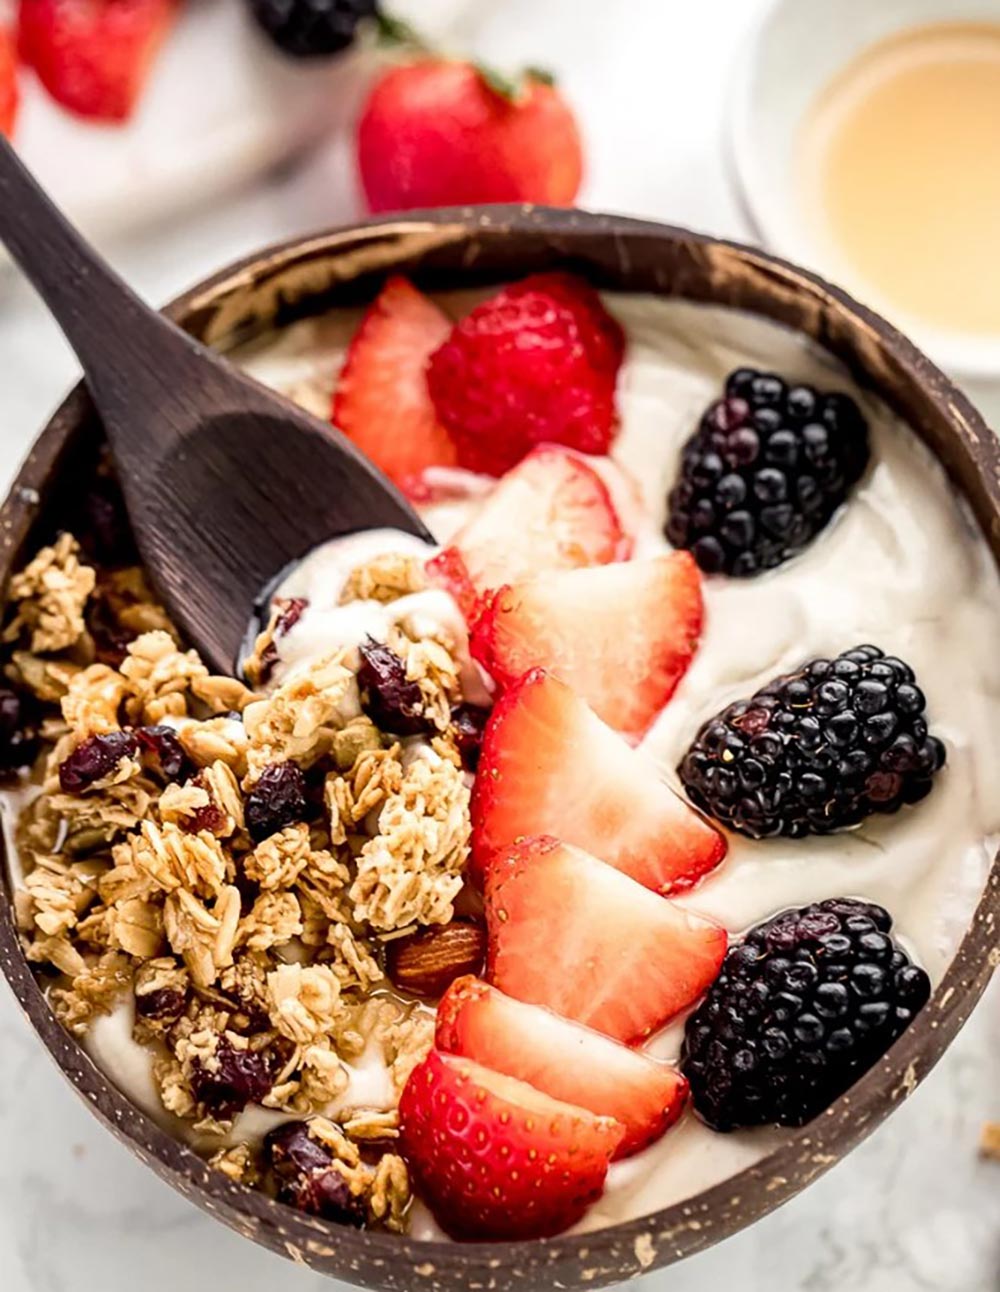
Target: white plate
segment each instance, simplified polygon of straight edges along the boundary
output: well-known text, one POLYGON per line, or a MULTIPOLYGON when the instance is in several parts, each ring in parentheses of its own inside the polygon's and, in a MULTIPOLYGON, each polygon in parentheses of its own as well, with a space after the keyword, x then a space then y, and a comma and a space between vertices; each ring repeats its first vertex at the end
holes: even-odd
POLYGON ((734 82, 729 115, 731 160, 747 213, 763 241, 774 250, 837 281, 895 322, 946 369, 963 376, 994 377, 1000 375, 1000 344, 995 340, 932 329, 925 321, 908 317, 879 295, 868 281, 854 277, 850 268, 823 239, 807 215, 794 162, 800 124, 822 88, 864 48, 902 29, 935 22, 994 21, 1000 20, 1000 0, 775 0, 747 43, 734 82))
MULTIPOLYGON (((170 216, 238 185, 351 123, 373 63, 363 48, 320 63, 292 60, 274 50, 248 17, 244 0, 190 0, 160 53, 133 120, 121 127, 101 126, 78 120, 58 107, 29 72, 22 73, 22 106, 14 141, 25 161, 64 209, 90 236, 100 240, 170 216)), ((467 0, 397 0, 392 10, 416 22, 435 39, 444 37, 469 4, 467 0)))

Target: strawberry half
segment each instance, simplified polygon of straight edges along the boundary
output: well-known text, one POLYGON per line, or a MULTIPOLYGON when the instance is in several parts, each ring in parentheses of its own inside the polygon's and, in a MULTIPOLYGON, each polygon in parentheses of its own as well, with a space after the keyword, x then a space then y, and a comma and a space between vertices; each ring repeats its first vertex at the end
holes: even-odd
POLYGON ((126 121, 132 114, 157 53, 179 10, 179 0, 21 0, 19 11, 18 45, 22 61, 32 65, 49 94, 66 109, 86 119, 114 122, 126 121))
POLYGON ((498 476, 521 460, 534 444, 557 443, 591 454, 606 454, 618 430, 615 384, 625 345, 623 330, 605 309, 595 290, 586 281, 565 273, 538 274, 505 287, 458 321, 446 343, 432 356, 427 372, 428 388, 438 416, 454 437, 461 465, 475 471, 498 476))
POLYGON ((17 81, 17 62, 14 42, 9 32, 0 26, 0 134, 10 136, 13 130, 19 103, 19 95, 17 81))
POLYGON ((389 277, 376 301, 369 307, 348 349, 333 400, 332 421, 377 466, 397 484, 403 486, 430 466, 451 466, 457 462, 456 450, 447 432, 438 421, 428 393, 425 370, 429 357, 449 333, 452 325, 446 315, 402 276, 389 277))
POLYGON ((428 563, 428 573, 450 589, 466 613, 470 615, 479 595, 545 570, 576 568, 626 559, 632 549, 604 481, 580 454, 549 444, 534 450, 500 480, 481 508, 453 539, 452 543, 428 563))
POLYGON ((505 692, 495 707, 485 732, 472 801, 473 873, 482 880, 498 850, 526 835, 549 834, 585 849, 647 887, 661 893, 686 889, 721 862, 726 850, 724 837, 661 781, 655 767, 596 716, 568 685, 537 668, 505 692))
POLYGON ((453 982, 438 1005, 436 1031, 437 1049, 470 1058, 487 1067, 526 1082, 554 1098, 615 1119, 626 1129, 615 1156, 620 1159, 640 1151, 662 1135, 681 1116, 687 1093, 687 1081, 675 1068, 531 1004, 526 1004, 473 977, 467 975, 453 982))
POLYGON ((545 837, 527 839, 509 849, 487 877, 485 904, 489 936, 486 978, 502 991, 522 1001, 533 1003, 628 1044, 643 1040, 700 997, 717 976, 727 949, 727 931, 659 896, 579 848, 545 837))
POLYGON ((602 1193, 607 1167, 625 1132, 616 1121, 551 1098, 527 1084, 466 1059, 434 1051, 412 1071, 399 1103, 400 1146, 420 1194, 444 1229, 456 1239, 527 1239, 554 1235, 575 1223, 602 1193))
POLYGON ((543 666, 571 686, 605 722, 626 735, 641 736, 670 698, 691 661, 700 636, 702 621, 701 583, 697 564, 688 552, 677 552, 656 558, 589 569, 552 572, 497 590, 478 618, 471 643, 473 653, 501 686, 509 686, 533 667, 543 666))

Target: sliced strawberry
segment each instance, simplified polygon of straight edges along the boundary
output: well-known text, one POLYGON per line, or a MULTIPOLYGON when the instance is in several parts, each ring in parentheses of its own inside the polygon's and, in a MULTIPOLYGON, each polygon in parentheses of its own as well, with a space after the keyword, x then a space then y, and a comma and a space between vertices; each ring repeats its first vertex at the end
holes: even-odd
POLYGON ((485 733, 472 802, 474 874, 483 877, 495 852, 525 835, 550 834, 583 848, 657 892, 677 891, 689 887, 721 861, 727 848, 721 835, 661 781, 654 766, 599 719, 568 685, 537 668, 505 692, 495 707, 485 733))
POLYGON ((0 133, 8 136, 12 134, 19 104, 19 95, 17 81, 17 62, 14 42, 9 32, 0 26, 0 133))
POLYGON ((369 307, 350 345, 333 399, 332 420, 368 458, 398 484, 405 485, 429 466, 452 466, 458 461, 452 439, 438 421, 428 393, 425 370, 430 355, 450 332, 451 323, 441 310, 401 276, 389 277, 376 301, 369 307))
POLYGON ((471 651, 502 686, 509 686, 535 666, 545 667, 571 686, 607 724, 628 735, 641 736, 669 699, 691 661, 702 629, 701 575, 689 552, 677 552, 656 558, 589 569, 553 572, 498 590, 477 619, 471 651))
POLYGON ((126 121, 132 114, 157 53, 179 10, 179 0, 20 0, 18 42, 21 59, 33 66, 49 94, 66 109, 84 118, 113 122, 126 121))
POLYGON ((504 476, 473 518, 459 532, 447 548, 429 563, 429 571, 453 590, 468 614, 473 597, 545 570, 575 568, 626 559, 632 549, 604 482, 581 454, 548 444, 533 451, 504 476))
POLYGON ((555 1098, 613 1118, 625 1127, 625 1135, 615 1155, 620 1158, 634 1154, 661 1136, 680 1116, 687 1094, 687 1080, 672 1066, 613 1041, 598 1032, 579 1026, 537 1006, 526 1004, 473 977, 465 976, 454 981, 440 1002, 437 1010, 436 1045, 440 1050, 468 1057, 487 1067, 526 1082, 555 1098))
POLYGON ((433 1051, 410 1075, 399 1104, 400 1146, 420 1194, 444 1229, 456 1239, 527 1239, 554 1235, 575 1223, 601 1194, 608 1165, 624 1134, 622 1126, 611 1119, 551 1098, 525 1083, 466 1059, 433 1051))
POLYGON ((727 948, 726 931, 657 895, 579 848, 546 837, 526 839, 509 848, 487 876, 485 903, 489 937, 486 978, 509 996, 538 1005, 629 1044, 642 1040, 699 998, 717 976, 727 948))

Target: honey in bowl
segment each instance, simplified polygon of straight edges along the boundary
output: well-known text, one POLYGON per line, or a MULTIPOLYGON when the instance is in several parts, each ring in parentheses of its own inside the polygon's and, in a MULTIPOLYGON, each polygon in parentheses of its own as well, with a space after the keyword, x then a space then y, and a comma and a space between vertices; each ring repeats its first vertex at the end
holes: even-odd
POLYGON ((799 154, 808 212, 819 224, 843 275, 887 308, 942 331, 1000 337, 1000 23, 938 23, 908 29, 867 48, 825 88, 803 125, 799 154))

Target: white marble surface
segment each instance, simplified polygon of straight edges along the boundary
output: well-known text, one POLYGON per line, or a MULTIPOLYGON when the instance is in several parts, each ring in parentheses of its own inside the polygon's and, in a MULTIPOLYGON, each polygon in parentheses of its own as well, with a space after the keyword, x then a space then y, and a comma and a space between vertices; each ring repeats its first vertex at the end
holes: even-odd
MULTIPOLYGON (((1000 1167, 977 1159, 977 1140, 983 1121, 1000 1119, 1000 986, 995 985, 949 1053, 912 1099, 843 1164, 767 1220, 704 1255, 643 1281, 649 1292, 702 1292, 729 1287, 771 1292, 1000 1292, 1000 1167)), ((0 1289, 4 1292, 172 1292, 229 1292, 317 1292, 332 1285, 233 1236, 183 1201, 106 1135, 44 1055, 5 988, 0 988, 0 1289)), ((762 0, 503 0, 500 5, 483 0, 482 15, 469 25, 470 36, 497 61, 535 61, 554 67, 579 105, 588 137, 591 171, 584 200, 590 206, 658 217, 737 237, 748 236, 724 168, 721 131, 729 69, 762 0)), ((273 177, 218 209, 107 249, 117 266, 153 300, 164 299, 227 259, 274 239, 353 216, 357 198, 345 150, 336 144, 296 173, 273 177)), ((25 288, 0 275, 0 481, 8 480, 34 432, 72 379, 75 364, 25 288)), ((974 393, 998 418, 1000 391, 974 393)))

